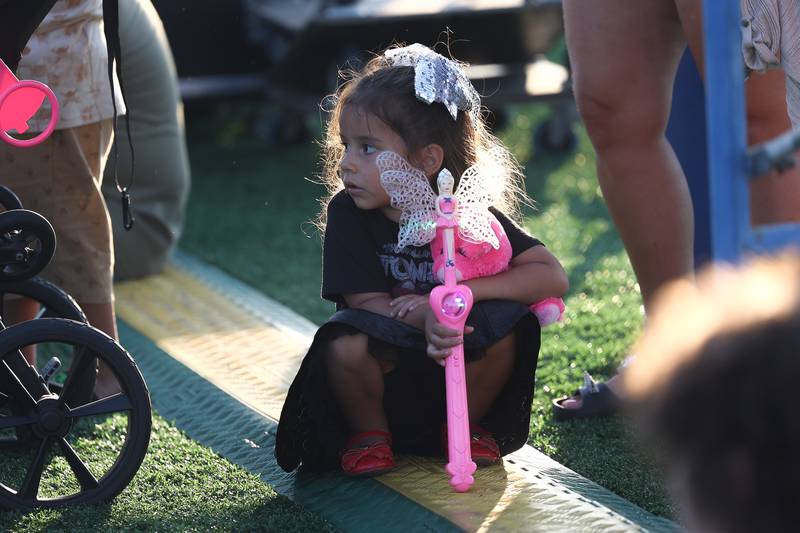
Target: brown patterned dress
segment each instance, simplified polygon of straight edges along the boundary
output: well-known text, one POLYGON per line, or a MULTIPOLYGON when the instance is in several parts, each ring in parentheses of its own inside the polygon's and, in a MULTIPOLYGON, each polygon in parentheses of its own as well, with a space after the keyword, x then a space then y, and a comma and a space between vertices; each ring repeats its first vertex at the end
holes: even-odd
MULTIPOLYGON (((102 0, 59 0, 29 41, 17 72, 18 78, 38 80, 50 86, 58 98, 61 110, 57 129, 47 141, 32 148, 17 148, 0 142, 0 184, 11 187, 20 197, 25 207, 37 211, 50 220, 56 231, 58 243, 55 258, 41 275, 62 287, 82 303, 108 303, 112 301, 113 244, 109 216, 100 188, 105 163, 113 135, 110 119, 113 115, 112 90, 107 75, 107 55, 102 16, 102 0)), ((29 122, 29 132, 42 131, 50 118, 49 106, 44 106, 29 122)), ((125 109, 115 83, 118 114, 124 113, 125 109)))

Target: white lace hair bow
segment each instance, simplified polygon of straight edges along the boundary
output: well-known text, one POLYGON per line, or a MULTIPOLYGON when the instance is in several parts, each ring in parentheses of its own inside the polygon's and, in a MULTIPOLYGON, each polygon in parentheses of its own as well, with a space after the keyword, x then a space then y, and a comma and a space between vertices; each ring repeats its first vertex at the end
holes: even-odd
POLYGON ((439 102, 445 106, 455 121, 459 109, 470 114, 473 120, 473 124, 477 124, 480 111, 480 97, 467 76, 463 68, 456 62, 446 58, 421 44, 416 43, 409 46, 387 50, 384 55, 392 66, 400 66, 413 67, 415 72, 415 93, 418 99, 426 103, 439 102))
MULTIPOLYGON (((414 167, 403 157, 395 152, 385 151, 376 156, 376 164, 380 172, 381 183, 389 195, 392 207, 401 210, 397 252, 406 246, 425 246, 435 238, 437 218, 436 205, 437 194, 433 190, 425 173, 420 169, 414 167)), ((461 177, 455 195, 457 202, 456 219, 459 225, 459 236, 466 241, 474 243, 489 242, 496 250, 501 245, 491 226, 492 216, 488 209, 500 198, 505 181, 504 176, 497 174, 503 172, 503 166, 499 163, 500 151, 491 151, 488 155, 465 171, 461 177)))

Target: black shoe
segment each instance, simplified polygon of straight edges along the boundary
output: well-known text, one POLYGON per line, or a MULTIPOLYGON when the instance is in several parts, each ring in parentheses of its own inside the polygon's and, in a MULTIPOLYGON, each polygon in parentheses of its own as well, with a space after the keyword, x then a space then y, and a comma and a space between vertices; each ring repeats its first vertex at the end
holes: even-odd
POLYGON ((570 420, 607 417, 618 413, 622 403, 619 397, 604 383, 597 383, 589 373, 584 372, 584 385, 571 397, 564 397, 553 400, 553 419, 558 422, 570 420), (565 400, 580 397, 582 406, 575 408, 569 408, 562 406, 565 400))

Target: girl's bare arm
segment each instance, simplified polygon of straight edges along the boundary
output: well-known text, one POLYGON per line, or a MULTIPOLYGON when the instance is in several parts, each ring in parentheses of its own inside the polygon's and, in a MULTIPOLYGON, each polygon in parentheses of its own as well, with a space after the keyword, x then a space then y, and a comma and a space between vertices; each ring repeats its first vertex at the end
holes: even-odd
POLYGON ((424 331, 426 314, 429 307, 428 305, 420 305, 402 316, 397 315, 393 313, 394 308, 390 304, 392 298, 389 293, 377 292, 365 293, 344 294, 343 296, 349 308, 354 308, 363 309, 395 319, 408 324, 424 331))
POLYGON ((534 246, 518 255, 512 260, 508 271, 487 277, 473 279, 463 282, 472 290, 475 301, 491 299, 504 299, 517 301, 528 304, 550 297, 561 297, 567 292, 569 285, 566 273, 557 259, 543 246, 534 246))
MULTIPOLYGON (((464 281, 472 290, 475 301, 491 299, 504 299, 513 300, 528 304, 550 297, 561 297, 568 291, 568 282, 566 273, 556 258, 543 246, 535 246, 520 254, 512 260, 508 271, 492 276, 464 281)), ((426 314, 429 306, 423 305, 416 307, 403 316, 396 316, 390 303, 393 299, 389 293, 374 292, 347 294, 343 295, 348 307, 366 310, 399 320, 419 329, 425 329, 426 314)))

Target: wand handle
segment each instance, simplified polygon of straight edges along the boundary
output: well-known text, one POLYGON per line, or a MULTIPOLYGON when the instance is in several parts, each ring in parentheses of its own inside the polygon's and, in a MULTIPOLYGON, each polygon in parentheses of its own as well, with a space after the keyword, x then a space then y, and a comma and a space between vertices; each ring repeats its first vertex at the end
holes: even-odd
MULTIPOLYGON (((476 466, 471 457, 469 423, 463 343, 452 348, 451 354, 445 360, 446 397, 447 409, 448 444, 448 463, 445 468, 451 476, 450 483, 457 492, 466 492, 474 482, 474 474, 476 466)), ((448 259, 445 268, 445 284, 435 287, 430 295, 429 301, 439 322, 460 332, 463 339, 465 323, 473 304, 472 291, 465 285, 456 285, 455 266, 451 256, 454 227, 444 227, 444 234, 448 259)))

